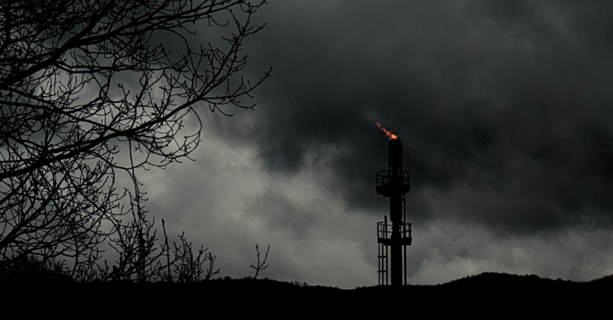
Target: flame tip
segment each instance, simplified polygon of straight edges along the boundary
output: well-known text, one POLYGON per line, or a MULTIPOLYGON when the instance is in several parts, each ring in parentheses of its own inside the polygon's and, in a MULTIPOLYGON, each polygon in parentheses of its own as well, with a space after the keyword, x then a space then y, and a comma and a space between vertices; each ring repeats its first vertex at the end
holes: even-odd
POLYGON ((398 139, 398 135, 393 134, 392 132, 384 128, 377 122, 376 124, 379 128, 380 129, 385 132, 387 138, 388 136, 389 140, 393 140, 398 139))

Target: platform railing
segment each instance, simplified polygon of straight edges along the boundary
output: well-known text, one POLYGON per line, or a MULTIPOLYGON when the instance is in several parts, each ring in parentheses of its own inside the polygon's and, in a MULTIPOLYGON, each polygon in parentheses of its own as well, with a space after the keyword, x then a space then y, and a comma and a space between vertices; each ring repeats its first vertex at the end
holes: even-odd
MULTIPOLYGON (((390 240, 392 232, 392 224, 388 224, 386 218, 386 221, 377 223, 377 232, 378 242, 382 242, 382 240, 390 240)), ((412 223, 401 223, 401 238, 411 238, 412 227, 412 223)))
POLYGON ((401 170, 394 172, 391 170, 383 170, 376 173, 376 186, 391 185, 395 184, 400 185, 409 185, 409 175, 410 171, 406 170, 401 170))

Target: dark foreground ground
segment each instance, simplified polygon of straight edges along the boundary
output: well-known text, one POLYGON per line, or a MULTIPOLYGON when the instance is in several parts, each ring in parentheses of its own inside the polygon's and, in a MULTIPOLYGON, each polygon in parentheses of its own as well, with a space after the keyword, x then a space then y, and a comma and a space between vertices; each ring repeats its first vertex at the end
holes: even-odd
POLYGON ((484 273, 438 285, 410 285, 397 288, 386 286, 361 287, 350 290, 262 279, 221 279, 191 284, 149 283, 72 283, 52 279, 18 280, 7 277, 0 279, 2 298, 0 305, 4 311, 13 309, 82 318, 131 317, 152 316, 153 318, 180 317, 217 319, 222 318, 247 317, 259 319, 272 318, 303 318, 315 315, 337 318, 372 316, 384 318, 391 317, 409 318, 472 315, 490 318, 506 318, 511 315, 524 318, 549 317, 553 315, 604 318, 610 318, 610 308, 613 304, 613 275, 587 282, 576 282, 541 278, 535 275, 514 275, 499 273, 484 273))

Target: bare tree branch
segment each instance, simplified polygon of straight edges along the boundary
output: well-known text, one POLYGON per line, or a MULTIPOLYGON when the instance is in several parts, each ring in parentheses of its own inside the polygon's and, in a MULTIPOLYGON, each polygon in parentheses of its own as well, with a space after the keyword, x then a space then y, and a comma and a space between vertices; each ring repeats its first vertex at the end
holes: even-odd
POLYGON ((260 271, 265 269, 269 266, 267 265, 266 264, 265 266, 270 247, 270 245, 268 246, 266 254, 263 261, 261 263, 260 260, 260 256, 259 247, 256 243, 255 247, 256 247, 257 264, 256 266, 252 265, 250 267, 255 269, 255 274, 254 279, 257 279, 257 277, 260 271))

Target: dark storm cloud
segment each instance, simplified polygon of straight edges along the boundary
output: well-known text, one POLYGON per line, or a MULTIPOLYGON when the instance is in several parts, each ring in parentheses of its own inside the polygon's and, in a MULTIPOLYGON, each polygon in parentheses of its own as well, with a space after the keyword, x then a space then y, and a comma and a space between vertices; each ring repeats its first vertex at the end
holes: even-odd
POLYGON ((375 125, 377 121, 402 137, 405 155, 405 169, 411 170, 412 188, 408 205, 414 219, 423 222, 445 215, 486 225, 504 234, 540 231, 596 221, 610 226, 613 203, 609 194, 613 186, 613 140, 611 103, 613 99, 612 6, 605 2, 514 1, 420 2, 327 1, 313 2, 283 1, 262 9, 257 18, 268 23, 267 28, 248 42, 257 73, 264 66, 273 66, 273 76, 257 92, 258 109, 223 125, 223 132, 237 132, 233 138, 255 146, 266 171, 290 176, 300 171, 308 160, 317 162, 322 149, 337 149, 331 163, 336 180, 320 187, 336 193, 351 208, 382 210, 382 200, 374 194, 374 173, 387 167, 387 140, 375 125), (454 200, 445 213, 435 210, 433 204, 454 200))

